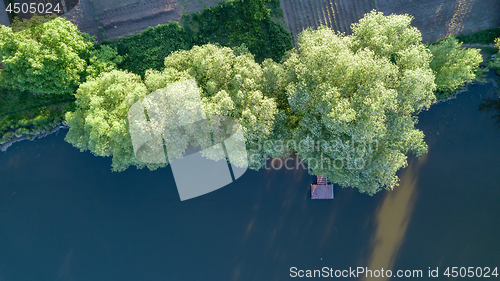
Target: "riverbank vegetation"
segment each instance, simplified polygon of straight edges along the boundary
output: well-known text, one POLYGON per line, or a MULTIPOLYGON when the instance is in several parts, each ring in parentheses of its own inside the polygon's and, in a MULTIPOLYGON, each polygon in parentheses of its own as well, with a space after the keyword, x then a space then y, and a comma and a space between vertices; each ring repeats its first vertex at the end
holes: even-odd
MULTIPOLYGON (((66 139, 79 148, 103 156, 113 155, 113 170, 121 170, 133 165, 140 167, 145 164, 137 164, 129 136, 126 132, 128 125, 126 116, 128 107, 143 96, 178 81, 194 78, 201 89, 202 99, 207 115, 226 115, 239 119, 246 139, 248 151, 255 151, 255 144, 263 141, 284 142, 286 136, 299 143, 305 140, 338 140, 344 142, 369 143, 378 145, 360 153, 359 147, 324 147, 320 150, 299 146, 293 151, 259 151, 257 156, 249 154, 250 168, 261 169, 266 156, 285 156, 289 153, 295 153, 308 164, 314 174, 328 176, 333 182, 345 187, 356 187, 362 192, 372 195, 381 189, 393 189, 398 183, 396 172, 406 165, 407 153, 413 153, 419 156, 427 151, 423 133, 415 128, 418 113, 429 108, 435 100, 435 77, 430 65, 432 55, 423 44, 420 32, 410 25, 411 17, 404 15, 385 16, 373 11, 354 26, 352 36, 340 35, 325 27, 315 31, 306 29, 299 37, 299 49, 290 51, 281 65, 270 60, 259 65, 253 56, 244 46, 234 49, 209 45, 176 51, 164 59, 164 71, 148 70, 142 83, 139 78, 118 80, 118 72, 100 74, 98 78, 82 84, 77 92, 77 111, 66 114, 70 130, 66 139), (343 165, 339 169, 332 168, 338 160, 356 159, 363 158, 363 167, 343 165), (272 72, 277 79, 265 82, 272 72), (305 159, 314 159, 321 162, 314 165, 305 159), (377 40, 384 35, 385 41, 377 40)), ((123 72, 123 77, 131 76, 123 72)))
POLYGON ((272 14, 261 0, 234 0, 184 18, 181 25, 175 22, 148 29, 140 34, 98 44, 62 18, 54 19, 62 23, 55 27, 44 25, 14 33, 7 27, 0 28, 0 59, 5 67, 0 72, 5 102, 0 105, 0 135, 6 136, 38 130, 59 122, 64 113, 70 128, 66 140, 82 151, 92 151, 96 156, 113 156, 113 170, 122 171, 131 166, 155 169, 160 166, 141 163, 135 158, 128 129, 127 112, 131 105, 146 95, 175 82, 194 78, 200 88, 207 115, 227 115, 238 119, 242 125, 249 151, 256 151, 255 144, 267 140, 272 142, 334 139, 344 143, 377 144, 362 152, 363 165, 343 165, 339 169, 336 160, 358 159, 359 147, 339 146, 333 148, 284 150, 276 146, 258 151, 259 157, 250 158, 250 168, 259 169, 265 162, 265 157, 279 157, 294 153, 302 159, 316 159, 316 165, 308 162, 313 174, 328 176, 333 182, 345 187, 356 187, 362 192, 372 195, 383 189, 393 189, 398 183, 397 171, 407 165, 406 160, 410 153, 419 156, 427 151, 423 133, 415 128, 418 113, 429 108, 441 93, 448 95, 455 89, 474 79, 481 61, 478 51, 473 49, 464 50, 456 39, 451 38, 431 45, 423 45, 420 31, 410 25, 413 17, 406 15, 385 16, 375 10, 353 25, 353 35, 339 34, 328 28, 309 29, 300 34, 297 49, 292 49, 290 34, 272 19, 272 14), (8 108, 8 102, 17 102, 19 108, 8 108))
MULTIPOLYGON (((61 18, 56 18, 41 25, 36 25, 21 32, 13 32, 15 28, 1 27, 0 32, 0 55, 5 68, 2 72, 1 79, 2 85, 8 88, 31 92, 35 95, 54 94, 65 94, 72 93, 82 81, 82 75, 85 70, 85 62, 82 56, 92 45, 91 41, 83 36, 73 24, 61 18)), ((33 22, 43 17, 35 16, 33 22)), ((12 26, 20 23, 16 20, 12 26)))
POLYGON ((33 99, 33 94, 30 92, 4 88, 0 88, 0 143, 4 142, 15 136, 26 135, 29 137, 35 135, 39 132, 48 131, 53 127, 58 124, 64 119, 66 112, 74 110, 74 96, 62 95, 39 96, 33 99))
POLYGON ((427 45, 434 56, 431 66, 436 73, 436 79, 437 89, 436 96, 439 98, 445 98, 452 95, 466 84, 476 80, 483 81, 483 77, 489 68, 499 69, 495 59, 490 58, 499 52, 499 45, 495 45, 496 39, 500 37, 500 27, 482 30, 474 33, 457 35, 446 38, 427 45), (479 67, 483 60, 481 53, 486 57, 484 66, 479 67))
POLYGON ((500 27, 495 28, 487 29, 472 33, 468 34, 462 34, 455 36, 454 37, 459 41, 464 43, 465 44, 483 44, 485 45, 490 44, 494 44, 495 39, 500 37, 500 27))
POLYGON ((480 77, 484 71, 479 66, 483 59, 479 49, 473 48, 462 48, 462 43, 452 36, 437 43, 429 45, 429 49, 433 56, 430 66, 435 73, 436 95, 439 98, 444 98, 453 94, 456 90, 473 81, 478 77, 480 77))
POLYGON ((121 60, 115 49, 105 46, 99 46, 95 45, 94 39, 81 32, 70 22, 62 18, 56 17, 49 21, 35 15, 29 22, 21 22, 14 18, 13 28, 5 27, 0 28, 0 60, 3 66, 0 72, 0 143, 14 136, 25 135, 34 135, 40 132, 49 130, 63 120, 66 112, 74 109, 74 93, 80 84, 90 77, 97 76, 100 72, 113 70, 121 60), (26 25, 34 26, 26 29, 26 25), (13 32, 17 29, 23 31, 13 32))
MULTIPOLYGON (((479 105, 479 110, 489 112, 493 112, 493 115, 490 117, 495 120, 495 124, 500 128, 500 92, 498 93, 499 95, 495 98, 489 98, 485 99, 483 103, 479 105)), ((497 74, 500 75, 500 55, 496 55, 495 58, 491 59, 489 62, 488 66, 493 69, 495 69, 497 74)), ((499 37, 495 39, 497 50, 500 49, 500 37, 499 37)))
MULTIPOLYGON (((136 101, 141 100, 148 94, 176 82, 195 78, 202 91, 202 97, 207 117, 214 116, 231 116, 239 120, 248 142, 257 142, 268 137, 271 133, 277 108, 275 101, 265 95, 262 89, 262 68, 248 51, 235 54, 232 49, 209 44, 200 47, 195 45, 190 51, 181 50, 173 53, 165 59, 165 67, 164 71, 150 70, 146 71, 144 80, 135 74, 124 71, 103 72, 98 78, 92 79, 81 85, 76 94, 76 111, 67 113, 66 119, 70 128, 66 140, 82 151, 88 150, 98 156, 112 156, 113 171, 122 171, 132 165, 141 168, 147 164, 138 161, 135 157, 130 136, 127 116, 129 109, 136 101)), ((260 163, 251 165, 259 168, 263 159, 255 159, 260 163)), ((156 169, 159 165, 148 165, 149 169, 156 169)))
POLYGON ((163 70, 165 57, 178 50, 188 50, 195 46, 209 42, 235 48, 243 44, 262 61, 267 57, 279 61, 287 51, 293 47, 289 32, 271 18, 277 11, 271 12, 280 6, 273 1, 267 2, 272 11, 265 9, 264 1, 235 1, 221 4, 194 15, 185 15, 182 26, 175 22, 148 28, 139 34, 97 44, 94 39, 79 31, 76 26, 63 18, 55 17, 44 25, 36 23, 45 19, 35 16, 29 22, 20 22, 15 18, 12 28, 0 27, 0 124, 0 141, 5 141, 14 136, 23 134, 34 135, 61 122, 66 112, 74 108, 75 93, 81 83, 98 76, 102 72, 107 72, 117 68, 138 74, 143 77, 147 69, 163 70), (33 28, 21 27, 28 24, 33 24, 33 28), (213 29, 213 25, 217 25, 217 30, 213 29), (12 30, 23 30, 16 33, 12 30))
POLYGON ((414 127, 418 121, 417 114, 423 110, 427 110, 436 99, 434 93, 436 88, 433 71, 429 66, 432 56, 423 43, 420 32, 415 28, 410 26, 411 18, 406 15, 395 15, 385 16, 380 13, 372 12, 353 25, 353 36, 339 36, 329 28, 321 28, 316 31, 307 30, 299 36, 299 49, 292 53, 285 63, 290 81, 287 90, 291 112, 299 117, 298 127, 291 128, 293 137, 297 142, 309 138, 316 140, 336 140, 335 145, 329 146, 319 143, 319 149, 298 146, 297 151, 299 157, 307 158, 313 174, 326 176, 333 182, 343 187, 356 187, 362 192, 372 195, 383 189, 393 189, 398 183, 397 170, 407 166, 407 155, 411 153, 418 156, 427 152, 427 146, 423 139, 424 133, 414 127))
POLYGON ((210 43, 233 48, 245 44, 248 49, 255 57, 258 63, 269 57, 279 63, 287 51, 293 48, 290 33, 272 19, 271 13, 262 0, 236 0, 222 3, 217 6, 206 9, 203 12, 184 16, 180 24, 175 22, 148 28, 142 33, 109 41, 104 41, 102 45, 107 45, 117 49, 119 54, 124 57, 123 63, 117 64, 119 68, 144 76, 146 69, 163 70, 163 59, 173 52, 179 50, 188 50, 197 45, 202 45, 210 43))
MULTIPOLYGON (((496 53, 498 54, 494 54, 495 57, 489 61, 488 66, 491 68, 496 70, 497 74, 499 74, 500 76, 500 53, 496 53)), ((500 48, 500 37, 495 39, 496 46, 497 48, 497 52, 500 48)))

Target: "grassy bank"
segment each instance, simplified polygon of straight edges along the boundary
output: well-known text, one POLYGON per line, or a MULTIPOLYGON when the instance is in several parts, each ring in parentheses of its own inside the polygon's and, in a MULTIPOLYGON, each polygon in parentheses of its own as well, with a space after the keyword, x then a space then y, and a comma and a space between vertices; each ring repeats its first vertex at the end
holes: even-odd
MULTIPOLYGON (((117 48, 119 54, 123 56, 123 61, 117 66, 143 76, 147 69, 162 70, 164 63, 164 58, 174 51, 182 49, 187 50, 196 45, 202 45, 208 43, 215 43, 223 46, 236 47, 244 43, 260 62, 269 57, 279 62, 286 51, 292 48, 292 40, 290 34, 279 24, 273 20, 272 16, 279 16, 279 0, 272 0, 265 3, 260 0, 238 0, 222 3, 215 7, 209 8, 200 13, 184 16, 181 26, 177 21, 155 27, 150 27, 143 32, 135 35, 103 42, 102 44, 117 48)), ((14 136, 27 135, 34 135, 40 132, 49 130, 63 120, 65 113, 75 108, 73 95, 61 95, 39 96, 33 94, 12 89, 0 88, 0 142, 6 141, 14 136)))
POLYGON ((494 40, 499 37, 500 37, 500 27, 495 28, 482 30, 474 33, 467 34, 463 34, 455 36, 457 39, 465 44, 483 44, 485 45, 490 44, 494 44, 494 40))
MULTIPOLYGON (((234 48, 244 43, 250 52, 254 54, 257 61, 261 62, 266 58, 271 58, 277 62, 281 61, 285 53, 293 47, 291 35, 281 24, 277 23, 276 18, 282 17, 282 12, 279 6, 279 0, 236 0, 222 3, 198 13, 184 16, 181 23, 173 22, 155 27, 150 27, 141 33, 113 40, 105 41, 100 44, 115 47, 123 59, 117 67, 143 76, 147 69, 163 70, 164 64, 164 58, 173 52, 179 50, 187 50, 196 45, 211 43, 234 48)), ((36 96, 28 92, 23 92, 10 89, 0 88, 0 142, 21 134, 33 135, 40 131, 47 130, 59 123, 63 119, 66 112, 74 108, 73 95, 36 96)), ((500 37, 500 27, 469 34, 459 35, 455 37, 466 44, 479 44, 489 46, 481 48, 490 54, 498 53, 498 49, 491 47, 495 38, 500 37)))
MULTIPOLYGON (((498 53, 498 48, 495 47, 495 39, 500 37, 500 27, 495 28, 487 29, 476 32, 468 34, 463 34, 452 36, 465 45, 470 45, 479 48, 484 51, 488 53, 493 54, 498 53)), ((443 39, 427 44, 430 45, 436 44, 440 42, 445 39, 443 39)))
MULTIPOLYGON (((497 73, 500 68, 499 58, 493 59, 495 54, 499 53, 499 49, 495 44, 495 39, 500 37, 500 27, 487 29, 468 34, 462 34, 443 39, 427 44, 430 49, 450 38, 453 38, 462 44, 462 48, 470 48, 479 49, 483 57, 483 61, 477 69, 474 81, 481 82, 485 82, 485 75, 488 71, 489 68, 496 69, 497 73)), ((454 96, 460 89, 449 92, 436 91, 436 95, 438 99, 445 99, 454 96)), ((467 84, 466 82, 463 86, 467 84)))
POLYGON ((74 98, 70 95, 59 95, 33 98, 32 93, 0 88, 0 142, 4 142, 14 136, 19 136, 24 134, 29 135, 35 135, 40 132, 49 130, 53 127, 61 122, 66 112, 73 109, 74 105, 74 98))
POLYGON ((484 54, 491 55, 499 53, 499 49, 495 47, 495 39, 500 37, 500 27, 496 28, 488 29, 469 34, 463 34, 455 36, 456 39, 462 42, 466 45, 473 46, 480 49, 484 54))
POLYGON ((293 48, 291 35, 284 27, 273 19, 273 15, 279 15, 276 9, 279 8, 279 1, 266 2, 272 9, 266 8, 266 4, 261 0, 235 0, 222 3, 214 7, 206 9, 200 13, 184 16, 180 24, 175 22, 148 28, 142 33, 113 40, 103 41, 102 44, 117 48, 118 52, 125 59, 117 66, 121 69, 127 70, 143 76, 147 69, 163 70, 164 58, 171 53, 181 49, 186 50, 190 49, 195 45, 202 45, 210 43, 228 47, 238 47, 244 43, 252 54, 254 54, 257 61, 261 62, 266 58, 271 58, 277 62, 281 61, 285 52, 293 48))

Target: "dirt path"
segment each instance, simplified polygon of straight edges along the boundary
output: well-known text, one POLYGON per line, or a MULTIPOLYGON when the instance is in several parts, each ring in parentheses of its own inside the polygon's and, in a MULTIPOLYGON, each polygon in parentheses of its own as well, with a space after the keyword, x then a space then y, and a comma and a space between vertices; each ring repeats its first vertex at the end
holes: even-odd
POLYGON ((462 47, 469 48, 497 48, 496 45, 492 44, 462 44, 462 47))

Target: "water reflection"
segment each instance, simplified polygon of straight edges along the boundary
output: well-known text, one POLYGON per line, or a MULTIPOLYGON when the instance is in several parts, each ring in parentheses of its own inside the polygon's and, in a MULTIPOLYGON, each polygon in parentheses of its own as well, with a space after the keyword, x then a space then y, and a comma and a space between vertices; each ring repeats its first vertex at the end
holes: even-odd
MULTIPOLYGON (((356 189, 335 187, 335 200, 311 200, 309 186, 314 180, 304 169, 249 171, 239 180, 226 187, 187 202, 180 202, 170 168, 153 171, 131 169, 121 173, 111 173, 110 160, 80 152, 65 142, 62 133, 32 142, 22 142, 0 156, 0 280, 30 281, 35 280, 104 280, 134 281, 139 280, 270 280, 277 281, 298 279, 289 276, 290 267, 306 270, 320 269, 324 266, 340 270, 360 266, 372 269, 422 269, 427 274, 427 267, 464 265, 493 267, 500 264, 500 243, 494 243, 500 236, 500 167, 499 130, 494 130, 488 113, 479 111, 477 106, 487 98, 497 98, 497 84, 479 83, 453 100, 435 105, 431 109, 420 114, 418 128, 424 131, 429 148, 428 158, 408 162, 410 166, 400 172, 401 185, 392 192, 382 192, 371 197, 359 193, 356 189)), ((487 77, 497 77, 493 71, 487 77)))
POLYGON ((69 250, 59 270, 58 277, 57 281, 58 280, 67 281, 74 280, 74 279, 71 273, 71 264, 73 257, 73 249, 69 250))
MULTIPOLYGON (((392 270, 395 258, 401 245, 404 240, 408 224, 412 215, 417 194, 416 190, 419 172, 420 167, 425 163, 428 154, 424 154, 419 160, 412 161, 404 171, 401 177, 400 185, 392 191, 387 193, 376 211, 376 229, 371 239, 371 245, 372 249, 367 268, 373 271, 382 269, 386 270, 390 269, 392 270)), ((390 278, 371 278, 368 276, 362 280, 387 280, 390 278)))
POLYGON ((495 120, 495 124, 500 127, 500 99, 486 98, 483 103, 481 103, 478 107, 479 110, 484 111, 490 111, 494 113, 494 115, 490 117, 495 120))

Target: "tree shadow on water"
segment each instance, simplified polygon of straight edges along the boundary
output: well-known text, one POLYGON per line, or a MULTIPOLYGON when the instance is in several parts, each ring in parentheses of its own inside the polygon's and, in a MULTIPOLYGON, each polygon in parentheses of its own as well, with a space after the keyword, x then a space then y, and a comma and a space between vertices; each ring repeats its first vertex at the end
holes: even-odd
POLYGON ((481 111, 490 111, 494 113, 494 115, 490 117, 495 120, 495 124, 499 129, 500 127, 500 98, 492 99, 494 98, 485 98, 483 103, 479 104, 478 109, 481 111))

